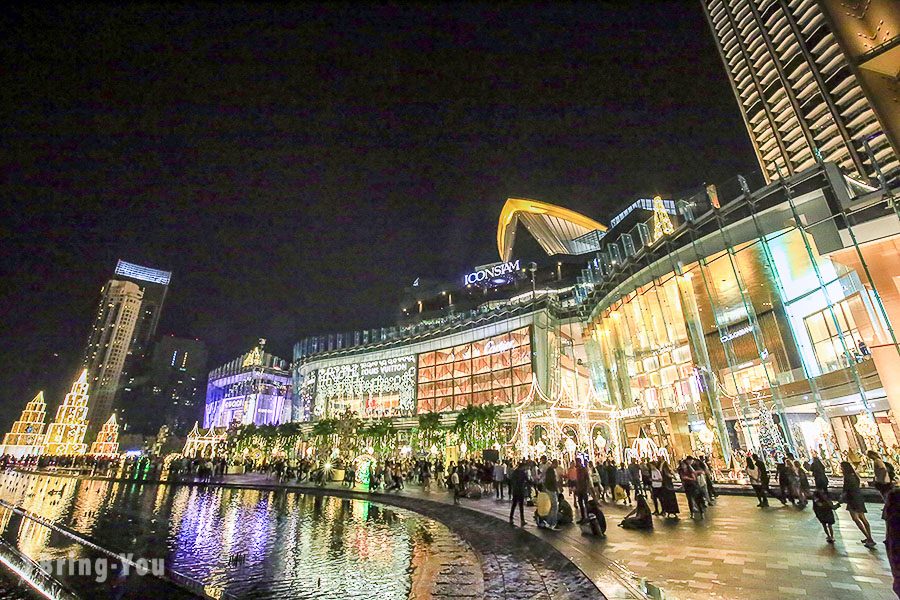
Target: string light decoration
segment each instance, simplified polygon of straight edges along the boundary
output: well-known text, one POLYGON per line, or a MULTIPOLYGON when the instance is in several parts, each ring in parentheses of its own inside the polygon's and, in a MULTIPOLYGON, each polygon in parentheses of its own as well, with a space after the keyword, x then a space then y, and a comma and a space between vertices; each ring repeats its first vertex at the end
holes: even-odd
POLYGON ((20 416, 19 420, 15 421, 9 433, 5 434, 3 444, 0 448, 0 454, 7 454, 19 458, 30 455, 38 455, 43 451, 46 408, 42 390, 30 401, 26 405, 20 416))
POLYGON ((89 400, 86 368, 73 384, 71 389, 58 409, 56 415, 56 419, 49 427, 47 431, 44 453, 51 456, 83 455, 88 448, 83 442, 87 427, 88 400, 89 400))
POLYGON ((665 235, 671 235, 674 231, 674 227, 661 197, 657 195, 653 199, 654 225, 654 230, 653 238, 656 242, 665 235))
POLYGON ((777 460, 783 456, 783 451, 784 443, 778 427, 775 423, 770 410, 761 397, 758 400, 757 414, 759 425, 759 440, 765 454, 772 456, 777 460))
POLYGON ((605 439, 603 448, 591 437, 591 433, 599 424, 605 424, 613 431, 610 408, 599 401, 592 389, 587 398, 579 399, 567 386, 563 386, 558 397, 554 399, 547 396, 533 379, 528 393, 521 403, 515 406, 517 428, 511 442, 521 456, 539 457, 549 451, 549 455, 562 456, 563 452, 570 452, 571 445, 567 444, 567 440, 571 440, 575 447, 571 452, 578 450, 593 455, 607 449, 608 444, 605 439), (545 432, 546 436, 532 444, 531 435, 539 427, 545 432), (570 433, 564 432, 566 428, 577 432, 577 442, 570 433))
POLYGON ((118 444, 119 426, 116 420, 115 413, 112 413, 98 434, 96 440, 92 443, 90 454, 102 456, 114 456, 118 454, 119 442, 118 444))

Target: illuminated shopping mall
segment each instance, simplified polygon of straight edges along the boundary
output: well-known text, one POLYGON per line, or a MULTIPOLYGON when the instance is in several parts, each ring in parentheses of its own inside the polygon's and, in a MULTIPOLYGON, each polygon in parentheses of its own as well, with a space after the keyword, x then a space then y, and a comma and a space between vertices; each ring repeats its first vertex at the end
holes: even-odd
POLYGON ((447 425, 468 406, 501 405, 505 430, 489 443, 509 455, 580 451, 624 457, 629 455, 706 453, 726 460, 745 450, 829 455, 897 445, 900 404, 900 354, 892 322, 900 323, 900 218, 886 193, 849 179, 828 162, 776 183, 752 185, 740 176, 720 186, 707 185, 679 197, 637 199, 604 224, 560 206, 526 199, 508 199, 497 223, 498 260, 460 274, 457 284, 417 280, 407 289, 394 327, 305 338, 294 346, 292 401, 280 420, 307 423, 334 417, 390 418, 400 432, 413 430, 421 414, 439 412, 447 425), (524 227, 545 255, 533 257, 516 256, 516 233, 524 227))

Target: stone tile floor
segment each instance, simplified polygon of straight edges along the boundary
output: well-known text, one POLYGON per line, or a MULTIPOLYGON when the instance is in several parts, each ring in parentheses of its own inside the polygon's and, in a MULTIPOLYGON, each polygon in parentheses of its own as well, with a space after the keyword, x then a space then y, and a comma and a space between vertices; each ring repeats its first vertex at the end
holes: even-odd
MULTIPOLYGON (((654 532, 627 531, 615 526, 631 507, 606 504, 603 508, 610 526, 606 540, 582 536, 578 527, 571 526, 557 532, 537 529, 530 521, 526 530, 553 545, 585 572, 608 598, 634 598, 639 584, 643 579, 662 590, 668 599, 718 598, 738 600, 788 598, 894 600, 891 572, 883 545, 871 551, 860 543, 862 536, 844 508, 837 510, 838 521, 835 527, 836 544, 828 545, 810 506, 801 511, 790 506, 783 507, 777 501, 768 509, 756 509, 754 498, 743 496, 721 496, 704 521, 693 521, 684 514, 679 522, 656 518, 654 532)), ((442 490, 426 492, 414 485, 399 493, 375 494, 373 499, 390 502, 389 496, 395 495, 452 504, 451 496, 442 490)), ((464 507, 507 520, 510 503, 495 501, 492 497, 479 500, 462 500, 464 507)), ((876 541, 883 541, 885 533, 884 522, 880 519, 881 505, 868 503, 868 515, 876 541)), ((509 528, 505 522, 492 522, 491 526, 509 528)), ((684 496, 679 494, 679 505, 686 511, 684 496)), ((234 483, 247 476, 234 476, 226 479, 234 483)))
MULTIPOLYGON (((529 526, 535 534, 549 541, 594 579, 600 571, 619 567, 653 583, 665 592, 667 599, 724 598, 739 600, 804 597, 822 599, 893 600, 891 571, 883 546, 870 551, 860 543, 862 536, 844 509, 839 509, 835 530, 836 544, 829 545, 810 507, 802 511, 790 506, 783 507, 777 502, 769 509, 757 509, 753 497, 721 496, 704 521, 655 519, 654 532, 627 531, 615 526, 631 508, 606 504, 603 508, 610 526, 606 541, 582 536, 575 526, 559 532, 544 531, 529 526)), ((507 519, 507 503, 487 499, 464 502, 492 515, 507 519)), ((868 515, 876 541, 884 540, 884 523, 880 518, 880 505, 868 504, 868 515)), ((620 595, 598 583, 601 590, 612 598, 620 595)), ((679 497, 682 508, 687 508, 683 497, 679 497)))

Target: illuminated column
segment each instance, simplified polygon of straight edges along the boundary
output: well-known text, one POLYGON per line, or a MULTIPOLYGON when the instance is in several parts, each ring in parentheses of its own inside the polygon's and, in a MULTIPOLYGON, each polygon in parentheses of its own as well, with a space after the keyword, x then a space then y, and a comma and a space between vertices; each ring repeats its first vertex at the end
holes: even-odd
POLYGON ((86 446, 83 442, 87 427, 88 397, 87 370, 85 369, 77 380, 73 383, 72 390, 66 396, 62 404, 57 410, 56 419, 47 430, 44 454, 54 456, 85 454, 86 446))
POLYGON ((0 454, 8 454, 18 458, 29 455, 36 455, 41 453, 43 449, 46 406, 42 390, 27 404, 20 417, 13 425, 9 433, 5 434, 3 444, 0 448, 0 454))
POLYGON ((91 454, 96 455, 114 456, 118 454, 118 440, 119 426, 114 412, 102 427, 95 441, 91 446, 91 454))

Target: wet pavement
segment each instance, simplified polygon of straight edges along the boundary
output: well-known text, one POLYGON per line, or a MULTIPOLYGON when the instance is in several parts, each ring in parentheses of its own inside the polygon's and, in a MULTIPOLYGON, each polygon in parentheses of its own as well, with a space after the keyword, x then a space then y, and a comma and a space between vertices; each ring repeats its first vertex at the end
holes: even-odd
MULTIPOLYGON (((507 525, 509 501, 497 502, 492 497, 479 500, 463 500, 463 507, 502 519, 485 522, 487 536, 510 530, 541 539, 556 548, 588 575, 608 598, 636 598, 660 588, 668 597, 688 600, 714 598, 745 600, 768 598, 790 598, 895 600, 889 564, 882 543, 885 533, 884 522, 880 519, 881 505, 868 503, 868 516, 879 547, 870 551, 860 543, 862 536, 843 507, 837 510, 836 544, 827 544, 822 529, 809 506, 803 511, 776 502, 768 509, 757 509, 755 498, 722 495, 703 521, 689 519, 683 494, 678 495, 683 518, 675 522, 655 517, 655 529, 651 532, 626 531, 616 526, 632 507, 605 504, 603 508, 610 526, 606 541, 582 535, 577 525, 557 532, 537 529, 531 523, 523 530, 507 525)), ((443 490, 424 492, 417 486, 410 486, 401 493, 374 494, 379 501, 391 503, 410 498, 451 505, 452 497, 443 490)), ((272 480, 256 474, 226 477, 227 482, 261 485, 272 484, 272 480)), ((434 517, 446 522, 439 510, 434 517)), ((528 538, 518 538, 526 546, 528 538)))

